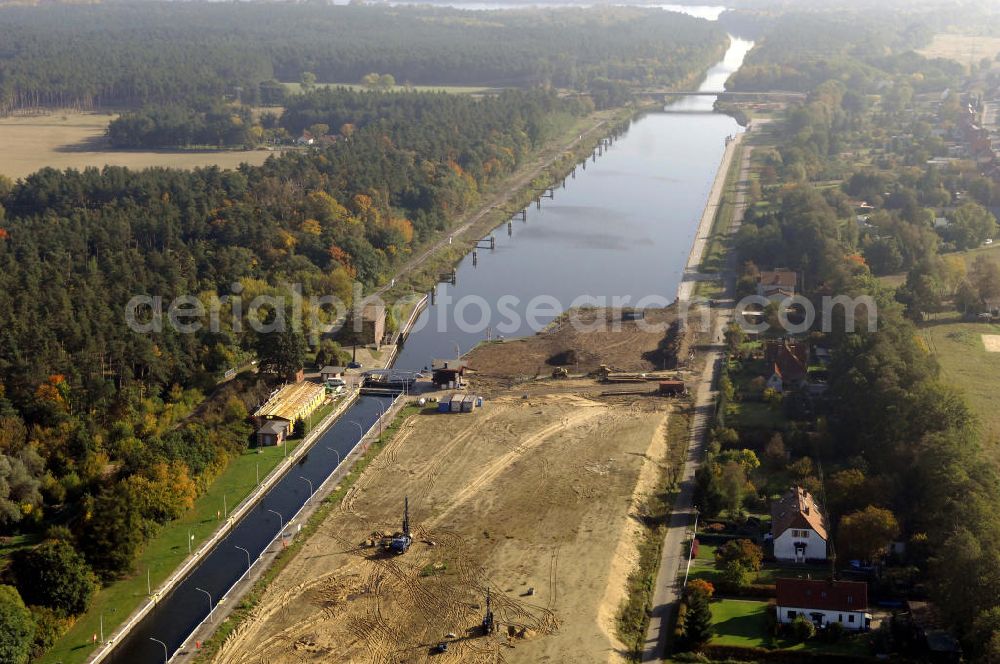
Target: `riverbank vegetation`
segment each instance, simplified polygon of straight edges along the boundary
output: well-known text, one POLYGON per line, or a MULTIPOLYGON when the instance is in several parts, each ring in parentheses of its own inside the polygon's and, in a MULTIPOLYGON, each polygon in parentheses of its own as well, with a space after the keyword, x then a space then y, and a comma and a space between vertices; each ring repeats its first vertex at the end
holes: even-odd
MULTIPOLYGON (((721 402, 707 462, 698 476, 701 515, 739 524, 766 522, 765 505, 794 481, 820 497, 829 514, 839 574, 851 577, 850 558, 868 571, 873 603, 931 599, 970 657, 989 662, 1000 655, 1000 558, 1000 484, 994 459, 997 439, 985 433, 962 393, 952 384, 918 330, 943 308, 986 312, 1000 282, 995 263, 965 264, 959 251, 996 236, 992 182, 969 157, 975 155, 976 98, 958 94, 965 76, 961 69, 913 56, 882 57, 880 69, 875 60, 853 59, 884 82, 880 93, 846 84, 843 75, 816 69, 798 81, 810 91, 806 103, 791 105, 772 131, 777 145, 755 159, 760 186, 732 244, 740 268, 737 296, 753 291, 758 271, 782 267, 797 271, 799 289, 821 311, 820 298, 830 295, 868 296, 876 308, 858 307, 854 329, 846 331, 843 310, 824 322, 833 329, 822 332, 820 319, 798 340, 811 348, 806 375, 811 388, 788 388, 784 394, 766 389, 761 342, 784 335, 774 324, 758 341, 733 329, 726 335, 730 350, 720 384, 721 402), (876 275, 905 270, 905 282, 894 291, 880 283, 876 275), (751 404, 775 415, 770 420, 748 421, 738 413, 751 404), (862 539, 873 537, 877 547, 858 547, 862 539), (864 522, 865 538, 855 530, 864 522)), ((923 653, 927 647, 905 629, 903 618, 888 620, 871 641, 877 652, 923 653)), ((757 573, 733 577, 730 590, 740 595, 768 593, 757 573)), ((754 62, 783 69, 775 51, 763 51, 754 62)), ((823 43, 818 27, 795 38, 823 43)), ((727 645, 716 654, 732 656, 733 639, 709 642, 727 645)), ((848 41, 842 48, 853 52, 858 43, 848 41)))

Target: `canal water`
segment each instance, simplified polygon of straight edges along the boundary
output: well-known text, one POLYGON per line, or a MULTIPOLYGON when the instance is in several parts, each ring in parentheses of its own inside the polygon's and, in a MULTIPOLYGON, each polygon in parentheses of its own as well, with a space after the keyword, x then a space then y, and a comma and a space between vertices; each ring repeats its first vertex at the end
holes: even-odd
MULTIPOLYGON (((525 222, 513 220, 509 236, 506 224, 495 230, 496 250, 479 250, 476 262, 468 255, 456 269, 456 285, 439 285, 435 304, 424 310, 394 366, 401 369, 420 369, 435 359, 463 353, 488 335, 512 337, 531 334, 582 297, 629 298, 627 305, 667 303, 673 299, 728 135, 740 130, 728 116, 711 114, 713 97, 689 97, 676 102, 667 109, 684 113, 650 113, 633 122, 625 134, 555 191, 553 199, 543 198, 540 210, 531 205, 525 222)), ((162 663, 165 649, 172 656, 201 622, 209 618, 209 601, 218 602, 247 570, 247 551, 255 561, 281 531, 295 532, 299 524, 288 522, 309 497, 311 486, 318 487, 358 442, 360 428, 368 429, 388 403, 388 398, 362 397, 318 441, 304 458, 277 483, 262 500, 151 613, 126 636, 105 661, 127 664, 162 663)), ((700 89, 719 90, 729 74, 737 69, 752 44, 735 38, 724 60, 710 70, 700 89)))
MULTIPOLYGON (((552 199, 542 197, 540 208, 530 205, 524 222, 518 217, 494 230, 495 249, 478 249, 474 259, 470 252, 457 267, 455 284, 438 284, 434 303, 419 316, 394 365, 401 370, 422 370, 433 359, 455 357, 487 338, 527 336, 538 331, 573 305, 663 306, 673 301, 728 137, 742 130, 729 116, 712 113, 714 96, 688 96, 668 105, 665 112, 649 113, 632 122, 626 133, 565 181, 565 188, 555 187, 552 199)), ((699 90, 722 90, 726 79, 739 67, 753 42, 733 38, 725 58, 709 70, 699 90)))

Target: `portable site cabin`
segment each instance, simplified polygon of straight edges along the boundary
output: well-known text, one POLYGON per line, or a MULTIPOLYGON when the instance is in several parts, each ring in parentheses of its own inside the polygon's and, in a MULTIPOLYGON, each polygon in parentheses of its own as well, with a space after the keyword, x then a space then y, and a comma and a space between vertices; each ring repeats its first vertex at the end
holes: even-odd
POLYGON ((476 402, 476 397, 470 394, 464 397, 461 406, 461 412, 473 412, 476 402))
POLYGON ((455 393, 441 397, 438 403, 438 413, 470 413, 474 411, 477 406, 482 408, 483 402, 482 397, 473 394, 455 393))
POLYGON ((465 398, 465 394, 457 393, 451 396, 451 403, 450 412, 462 412, 462 404, 465 398))
POLYGON ((451 408, 451 395, 447 395, 439 399, 438 406, 438 413, 446 413, 450 412, 451 408))
POLYGON ((685 388, 684 382, 679 380, 669 380, 659 382, 659 395, 683 395, 685 388))

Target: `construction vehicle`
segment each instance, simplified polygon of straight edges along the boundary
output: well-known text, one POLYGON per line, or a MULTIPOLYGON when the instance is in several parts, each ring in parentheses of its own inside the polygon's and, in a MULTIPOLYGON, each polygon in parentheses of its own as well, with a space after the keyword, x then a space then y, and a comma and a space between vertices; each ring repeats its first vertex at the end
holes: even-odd
POLYGON ((481 625, 484 635, 490 635, 495 629, 495 621, 491 603, 491 598, 489 588, 487 588, 486 597, 486 604, 485 613, 481 623, 481 625))
POLYGON ((568 370, 564 367, 557 367, 552 372, 552 378, 567 378, 569 374, 568 375, 568 370))
POLYGON ((387 549, 392 553, 398 555, 405 553, 413 542, 410 530, 410 525, 408 511, 408 496, 404 500, 404 514, 402 524, 402 531, 397 533, 383 541, 383 547, 387 549))

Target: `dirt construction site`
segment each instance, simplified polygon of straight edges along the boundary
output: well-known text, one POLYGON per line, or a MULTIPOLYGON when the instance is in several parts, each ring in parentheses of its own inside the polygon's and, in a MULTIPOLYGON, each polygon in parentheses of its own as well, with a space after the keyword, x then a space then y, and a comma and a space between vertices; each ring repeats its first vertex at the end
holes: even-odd
POLYGON ((529 390, 499 395, 469 414, 436 414, 430 409, 410 417, 353 486, 342 502, 267 589, 251 615, 234 630, 213 660, 220 663, 365 662, 622 662, 624 649, 615 637, 615 619, 625 597, 627 577, 635 563, 636 505, 654 488, 666 450, 666 424, 671 401, 653 397, 599 397, 600 386, 588 379, 537 381, 529 390), (399 555, 381 551, 378 540, 399 530, 407 497, 413 540, 409 550, 399 555), (496 627, 487 633, 482 627, 488 590, 496 627))

